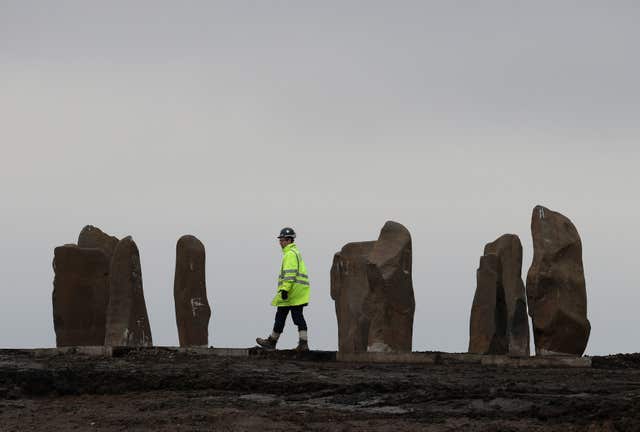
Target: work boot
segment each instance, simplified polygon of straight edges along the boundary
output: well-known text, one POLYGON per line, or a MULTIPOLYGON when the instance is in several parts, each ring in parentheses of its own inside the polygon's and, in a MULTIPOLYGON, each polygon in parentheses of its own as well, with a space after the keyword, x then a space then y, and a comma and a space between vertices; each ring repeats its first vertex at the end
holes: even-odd
POLYGON ((275 339, 270 336, 269 337, 265 339, 261 338, 256 338, 256 342, 257 342, 259 346, 267 350, 275 350, 277 342, 277 339, 275 339))
POLYGON ((306 340, 300 339, 296 348, 294 349, 299 352, 304 352, 309 351, 308 341, 306 340))

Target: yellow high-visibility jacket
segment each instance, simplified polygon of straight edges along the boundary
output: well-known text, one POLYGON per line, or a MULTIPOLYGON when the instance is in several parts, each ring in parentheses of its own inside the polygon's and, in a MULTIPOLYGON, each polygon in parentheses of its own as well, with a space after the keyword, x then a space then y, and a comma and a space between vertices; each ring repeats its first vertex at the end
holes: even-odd
POLYGON ((295 244, 291 243, 284 248, 281 268, 278 280, 277 292, 272 302, 272 306, 294 306, 308 304, 310 296, 310 286, 309 279, 306 267, 301 255, 295 244), (288 291, 288 300, 283 300, 281 296, 280 291, 288 291))

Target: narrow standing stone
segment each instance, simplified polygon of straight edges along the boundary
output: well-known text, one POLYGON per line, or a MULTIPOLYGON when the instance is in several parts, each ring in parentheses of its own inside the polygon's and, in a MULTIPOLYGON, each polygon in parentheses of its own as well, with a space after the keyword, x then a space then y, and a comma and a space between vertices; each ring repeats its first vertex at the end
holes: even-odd
POLYGON ((333 264, 331 270, 331 296, 335 303, 335 308, 338 325, 339 351, 346 353, 366 351, 369 337, 370 318, 365 309, 366 300, 369 293, 369 284, 367 276, 367 259, 375 244, 375 240, 366 242, 355 242, 346 244, 340 251, 334 255, 333 264))
POLYGON ((176 263, 174 285, 174 295, 176 318, 180 346, 208 346, 208 328, 211 312, 207 296, 205 273, 205 247, 195 236, 185 235, 178 240, 176 248, 176 263))
POLYGON ((500 276, 500 259, 494 254, 486 254, 480 258, 480 263, 476 273, 477 285, 471 310, 469 352, 479 354, 507 354, 508 344, 506 338, 506 308, 504 302, 504 290, 499 286, 500 276))
POLYGON ((105 345, 112 346, 152 346, 152 336, 144 298, 139 250, 130 236, 121 240, 116 247, 111 263, 109 287, 110 293, 106 319, 105 345))
POLYGON ((486 245, 477 273, 477 286, 471 311, 469 352, 483 354, 508 354, 512 356, 525 357, 529 355, 529 333, 524 284, 521 277, 522 255, 522 248, 519 238, 512 234, 505 234, 493 242, 486 245))
POLYGON ((371 296, 370 294, 367 304, 371 318, 367 351, 375 351, 412 352, 412 336, 415 304, 412 280, 412 249, 410 232, 402 225, 392 221, 387 221, 384 225, 367 261, 367 273, 371 296))

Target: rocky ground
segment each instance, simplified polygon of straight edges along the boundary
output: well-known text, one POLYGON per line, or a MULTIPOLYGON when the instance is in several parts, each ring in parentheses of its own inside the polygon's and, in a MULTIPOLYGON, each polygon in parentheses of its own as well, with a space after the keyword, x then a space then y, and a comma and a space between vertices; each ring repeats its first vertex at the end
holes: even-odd
POLYGON ((242 431, 454 431, 640 431, 640 354, 594 357, 592 369, 556 368, 499 368, 468 364, 461 365, 355 364, 323 360, 321 353, 306 359, 294 358, 290 355, 236 358, 155 350, 125 352, 114 358, 94 358, 71 353, 37 358, 25 351, 0 350, 0 431, 242 431))

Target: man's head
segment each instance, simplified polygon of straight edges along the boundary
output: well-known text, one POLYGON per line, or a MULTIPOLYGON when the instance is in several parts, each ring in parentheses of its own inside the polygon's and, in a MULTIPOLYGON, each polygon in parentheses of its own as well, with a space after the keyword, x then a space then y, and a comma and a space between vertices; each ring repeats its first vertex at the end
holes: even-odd
POLYGON ((278 236, 279 241, 281 248, 283 248, 290 244, 294 242, 296 235, 295 231, 292 228, 286 227, 281 230, 279 235, 278 236))

